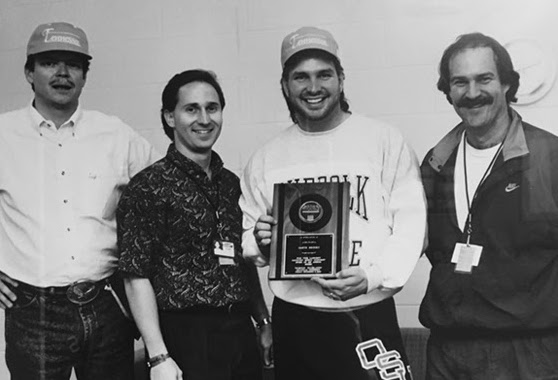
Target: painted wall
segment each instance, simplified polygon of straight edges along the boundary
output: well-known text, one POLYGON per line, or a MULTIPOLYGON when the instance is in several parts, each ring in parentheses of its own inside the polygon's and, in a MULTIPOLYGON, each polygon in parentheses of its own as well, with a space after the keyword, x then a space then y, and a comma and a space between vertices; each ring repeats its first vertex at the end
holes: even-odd
MULTIPOLYGON (((472 0, 466 1, 444 0, 226 0, 0 0, 0 112, 24 106, 32 99, 31 91, 23 75, 26 42, 37 24, 52 21, 70 21, 84 28, 89 37, 93 59, 82 101, 85 107, 118 115, 145 136, 162 152, 169 145, 159 123, 160 93, 170 76, 185 69, 201 67, 214 70, 221 80, 227 99, 224 131, 216 147, 229 167, 238 173, 256 148, 289 124, 288 113, 279 89, 280 67, 279 60, 281 39, 289 32, 303 25, 314 25, 329 29, 340 43, 342 61, 346 74, 345 90, 354 111, 388 121, 399 128, 421 159, 427 151, 458 119, 443 95, 436 90, 437 63, 445 47, 460 34, 475 31, 486 33, 505 43, 518 38, 531 38, 543 44, 553 59, 558 58, 558 25, 555 21, 558 3, 552 0, 472 0)), ((401 325, 418 326, 417 309, 425 288, 430 265, 422 258, 406 288, 396 297, 401 325)), ((516 107, 526 120, 554 132, 558 132, 558 91, 553 87, 547 96, 535 104, 516 107)), ((0 380, 7 377, 0 371, 0 380)))

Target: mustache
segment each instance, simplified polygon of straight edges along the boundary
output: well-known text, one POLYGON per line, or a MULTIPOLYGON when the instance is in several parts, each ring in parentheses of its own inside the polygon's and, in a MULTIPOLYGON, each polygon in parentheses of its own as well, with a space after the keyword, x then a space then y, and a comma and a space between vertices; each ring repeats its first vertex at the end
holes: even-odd
POLYGON ((61 79, 57 79, 50 82, 50 85, 53 86, 63 86, 74 87, 75 83, 74 85, 73 81, 65 79, 59 80, 61 79))
POLYGON ((489 105, 493 103, 494 102, 494 98, 490 96, 479 96, 477 97, 472 99, 468 98, 464 98, 458 101, 456 104, 459 107, 467 108, 471 108, 479 106, 489 105))

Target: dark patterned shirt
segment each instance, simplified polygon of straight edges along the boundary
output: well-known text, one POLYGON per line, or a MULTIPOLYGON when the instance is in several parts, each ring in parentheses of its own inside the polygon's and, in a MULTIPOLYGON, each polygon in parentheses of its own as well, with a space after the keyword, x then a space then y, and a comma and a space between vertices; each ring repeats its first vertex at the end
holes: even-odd
POLYGON ((249 299, 247 269, 239 251, 241 246, 242 216, 238 203, 240 192, 238 176, 223 167, 223 163, 218 154, 212 152, 211 165, 212 179, 210 180, 200 166, 177 151, 172 143, 165 157, 136 175, 130 182, 123 194, 117 210, 118 242, 121 255, 119 265, 122 272, 149 279, 154 289, 159 310, 176 310, 199 304, 219 306, 249 299), (219 259, 213 253, 213 242, 218 238, 235 243, 237 265, 219 265, 219 259), (218 208, 220 225, 216 216, 216 208, 218 208))

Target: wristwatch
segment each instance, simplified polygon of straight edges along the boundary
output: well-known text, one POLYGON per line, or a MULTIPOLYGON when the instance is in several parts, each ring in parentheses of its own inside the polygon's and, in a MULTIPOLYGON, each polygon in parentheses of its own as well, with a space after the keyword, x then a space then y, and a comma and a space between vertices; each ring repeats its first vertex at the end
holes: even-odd
POLYGON ((170 356, 168 353, 164 353, 164 354, 157 355, 153 357, 150 357, 147 362, 147 367, 151 369, 152 368, 162 363, 171 357, 170 356))

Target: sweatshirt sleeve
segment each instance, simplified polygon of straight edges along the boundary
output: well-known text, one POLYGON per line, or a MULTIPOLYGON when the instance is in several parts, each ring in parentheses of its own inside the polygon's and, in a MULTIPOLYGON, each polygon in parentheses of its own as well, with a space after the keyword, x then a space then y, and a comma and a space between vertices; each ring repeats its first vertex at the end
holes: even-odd
POLYGON ((271 214, 272 200, 267 198, 264 191, 265 187, 261 160, 256 157, 257 153, 250 160, 245 168, 241 177, 241 186, 242 194, 240 198, 239 203, 243 213, 243 229, 242 240, 243 256, 247 259, 251 260, 257 266, 265 266, 269 264, 269 260, 261 252, 257 244, 253 233, 256 222, 261 215, 271 214))
POLYGON ((412 149, 406 144, 398 131, 391 128, 386 139, 386 147, 384 155, 382 182, 386 204, 386 210, 391 230, 383 250, 372 265, 365 269, 368 277, 368 291, 378 288, 387 290, 392 289, 401 289, 410 276, 426 244, 427 219, 426 210, 426 202, 417 158, 412 149))

